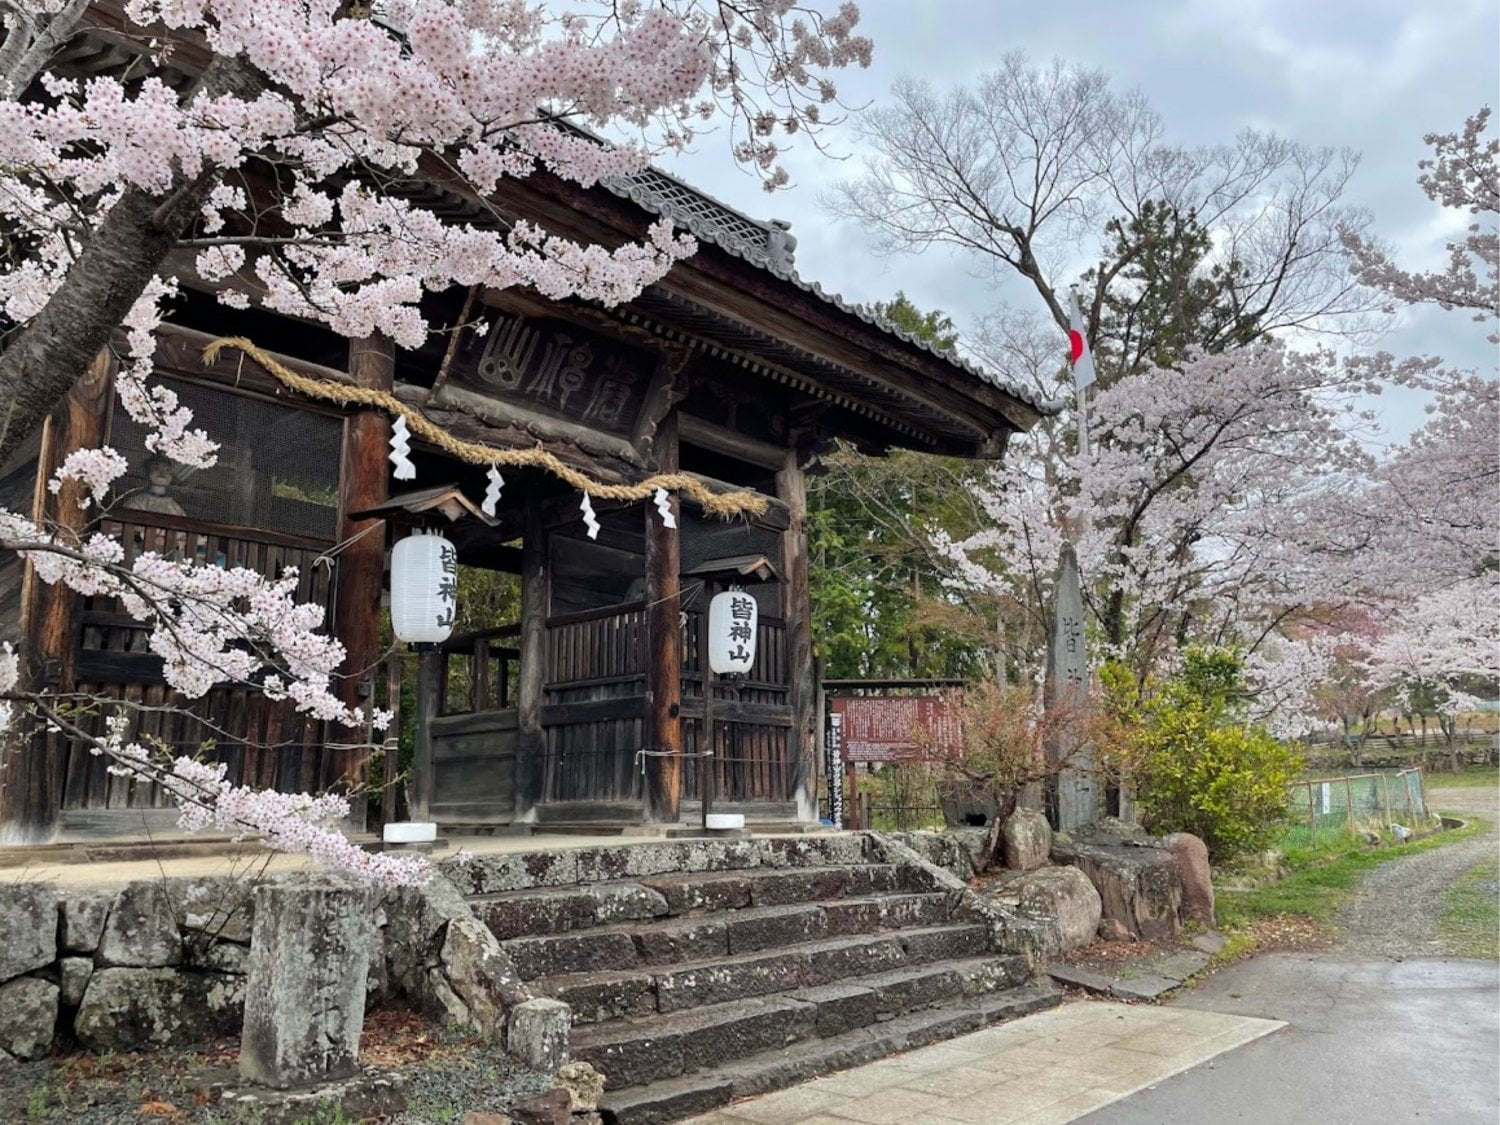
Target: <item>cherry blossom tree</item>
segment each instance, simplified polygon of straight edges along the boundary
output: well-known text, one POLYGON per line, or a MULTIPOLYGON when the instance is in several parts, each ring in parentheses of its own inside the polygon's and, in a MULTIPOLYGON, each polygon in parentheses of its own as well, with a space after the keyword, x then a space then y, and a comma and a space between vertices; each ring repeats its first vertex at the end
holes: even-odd
POLYGON ((1429 393, 1428 420, 1384 460, 1358 506, 1345 512, 1349 527, 1368 538, 1371 579, 1386 589, 1413 597, 1464 581, 1500 563, 1500 382, 1492 375, 1420 368, 1417 373, 1400 381, 1429 393))
MULTIPOLYGON (((506 211, 506 185, 541 173, 584 187, 641 169, 656 153, 685 146, 716 119, 726 123, 733 156, 775 189, 788 181, 779 159, 788 137, 818 138, 839 112, 832 72, 870 61, 853 3, 826 14, 788 0, 582 0, 563 9, 508 0, 300 0, 128 0, 105 15, 84 0, 0 0, 0 333, 0 462, 10 455, 121 330, 129 343, 115 386, 123 408, 151 431, 148 447, 189 466, 211 465, 216 447, 167 388, 150 383, 156 329, 178 285, 181 260, 229 307, 252 305, 321 323, 353 339, 378 335, 417 348, 430 330, 419 305, 423 293, 453 286, 528 287, 550 298, 577 297, 612 304, 631 298, 694 250, 693 240, 657 221, 640 241, 610 247, 565 240, 506 211), (101 22, 129 63, 89 77, 69 70, 60 48, 101 22), (442 219, 412 198, 432 184, 470 205, 471 220, 442 219)), ((126 567, 121 545, 100 534, 75 535, 0 512, 0 545, 30 559, 39 577, 86 594, 110 594, 150 629, 149 648, 163 659, 168 683, 188 699, 221 682, 249 685, 331 724, 379 726, 384 717, 345 708, 331 687, 345 652, 317 629, 322 613, 294 602, 295 574, 277 579, 144 553, 126 567)), ((215 825, 396 883, 420 877, 420 866, 367 857, 325 824, 349 810, 344 797, 261 793, 229 785, 221 770, 128 739, 128 722, 112 721, 102 737, 75 722, 79 702, 35 692, 9 649, 0 667, 13 751, 34 721, 65 731, 123 770, 160 782, 182 804, 184 828, 215 825)), ((62 501, 99 506, 126 466, 112 449, 73 453, 50 484, 62 501)))
POLYGON ((1338 591, 1346 572, 1330 564, 1308 565, 1324 530, 1307 518, 1329 489, 1360 478, 1370 463, 1349 430, 1365 380, 1361 368, 1325 350, 1302 352, 1265 342, 1215 355, 1196 354, 1176 368, 1155 368, 1122 378, 1095 398, 1091 411, 1089 452, 1066 451, 1051 465, 1016 457, 994 472, 982 497, 994 525, 966 539, 943 544, 959 567, 959 582, 1029 601, 1040 611, 1050 598, 1051 574, 1064 539, 1074 543, 1086 581, 1085 598, 1098 625, 1098 646, 1145 677, 1189 641, 1257 649, 1274 628, 1302 609, 1338 591))
POLYGON ((566 12, 502 0, 388 0, 373 7, 335 0, 269 5, 248 0, 128 0, 124 42, 136 44, 142 72, 83 79, 47 67, 48 47, 89 24, 88 7, 70 0, 6 1, 0 122, 0 218, 15 229, 12 252, 0 266, 0 309, 16 325, 0 358, 1 461, 34 426, 123 322, 133 330, 130 382, 149 370, 151 329, 174 282, 161 268, 172 251, 191 251, 199 277, 235 306, 254 298, 271 310, 320 321, 353 338, 381 332, 403 347, 419 346, 428 328, 417 303, 424 291, 452 285, 529 286, 544 294, 617 302, 634 295, 694 248, 662 220, 641 241, 613 248, 575 243, 508 216, 496 193, 539 168, 583 186, 642 168, 654 152, 689 145, 704 122, 726 115, 734 131, 733 154, 775 187, 787 181, 778 146, 790 134, 815 136, 837 94, 828 71, 869 62, 870 43, 854 33, 859 10, 849 3, 827 18, 787 0, 583 3, 566 12), (480 210, 473 222, 444 222, 402 192, 421 181, 438 183, 480 210), (166 82, 166 65, 195 55, 207 60, 180 92, 166 82), (604 144, 578 127, 629 130, 629 140, 604 144))
POLYGON ((1370 681, 1397 692, 1406 713, 1435 717, 1449 745, 1452 769, 1461 768, 1457 743, 1458 716, 1473 709, 1483 695, 1492 697, 1500 681, 1500 572, 1494 569, 1394 608, 1383 636, 1372 646, 1368 660, 1370 681))
POLYGON ((1490 130, 1491 109, 1487 105, 1468 118, 1460 131, 1445 134, 1431 133, 1423 138, 1434 154, 1420 162, 1419 184, 1430 199, 1444 207, 1454 209, 1473 217, 1461 238, 1446 243, 1448 262, 1442 271, 1412 271, 1397 264, 1390 249, 1355 229, 1345 229, 1342 238, 1352 258, 1352 272, 1360 282, 1384 292, 1398 302, 1410 304, 1430 303, 1446 309, 1472 310, 1475 321, 1490 322, 1500 313, 1500 138, 1490 130))

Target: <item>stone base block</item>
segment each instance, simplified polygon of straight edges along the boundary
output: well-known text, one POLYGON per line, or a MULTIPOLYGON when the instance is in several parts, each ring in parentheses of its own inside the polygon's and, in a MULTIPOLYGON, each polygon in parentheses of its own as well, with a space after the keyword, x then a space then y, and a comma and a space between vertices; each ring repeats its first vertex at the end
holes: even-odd
POLYGON ((372 1119, 387 1120, 401 1113, 407 1105, 406 1080, 397 1074, 364 1072, 343 1081, 287 1090, 279 1090, 256 1086, 233 1087, 221 1090, 219 1104, 228 1120, 254 1121, 263 1125, 299 1125, 306 1122, 329 1120, 363 1121, 372 1119))

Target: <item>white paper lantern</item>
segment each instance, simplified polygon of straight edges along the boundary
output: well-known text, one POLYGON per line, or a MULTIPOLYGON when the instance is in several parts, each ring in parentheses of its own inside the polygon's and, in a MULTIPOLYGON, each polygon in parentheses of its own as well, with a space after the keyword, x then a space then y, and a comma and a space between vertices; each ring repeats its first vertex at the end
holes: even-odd
POLYGON ((734 590, 715 595, 710 604, 709 615, 709 661, 712 671, 717 675, 747 674, 755 662, 758 615, 758 606, 755 598, 746 592, 734 590))
POLYGON ((399 640, 412 645, 432 645, 446 640, 451 634, 455 615, 458 574, 456 549, 443 535, 418 533, 400 540, 393 548, 391 566, 391 595, 390 608, 393 632, 399 640))

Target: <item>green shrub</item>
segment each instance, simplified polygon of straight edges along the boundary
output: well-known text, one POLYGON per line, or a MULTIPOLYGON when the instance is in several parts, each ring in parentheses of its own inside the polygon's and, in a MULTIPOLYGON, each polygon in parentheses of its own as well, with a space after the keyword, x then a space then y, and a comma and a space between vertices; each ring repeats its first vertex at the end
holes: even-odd
POLYGON ((1106 699, 1116 722, 1112 743, 1113 766, 1132 777, 1143 825, 1155 833, 1188 832, 1201 837, 1215 860, 1262 847, 1285 818, 1287 788, 1303 767, 1299 755, 1241 716, 1240 659, 1224 649, 1190 649, 1185 652, 1183 670, 1175 677, 1136 688, 1124 668, 1105 668, 1106 699))

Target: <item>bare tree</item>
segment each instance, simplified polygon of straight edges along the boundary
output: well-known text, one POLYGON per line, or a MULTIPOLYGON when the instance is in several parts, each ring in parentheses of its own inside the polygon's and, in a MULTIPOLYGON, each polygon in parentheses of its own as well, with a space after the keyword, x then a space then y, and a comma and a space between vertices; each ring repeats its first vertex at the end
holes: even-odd
POLYGON ((1358 159, 1352 151, 1311 147, 1250 129, 1219 146, 1178 146, 1167 141, 1163 121, 1138 92, 1116 93, 1103 73, 1055 60, 1041 67, 1015 52, 973 86, 938 93, 927 83, 907 79, 895 85, 892 103, 865 112, 854 125, 871 150, 862 176, 841 182, 824 202, 865 225, 884 252, 919 251, 934 245, 958 246, 997 279, 1015 274, 1030 283, 1059 327, 1069 319, 1060 291, 1066 279, 1087 270, 1089 292, 1083 295, 1090 339, 1097 334, 1106 296, 1150 245, 1152 209, 1190 216, 1211 238, 1204 268, 1221 271, 1223 298, 1231 307, 1222 347, 1247 333, 1293 329, 1358 330, 1377 304, 1349 274, 1340 231, 1362 230, 1368 219, 1341 201, 1358 159))

